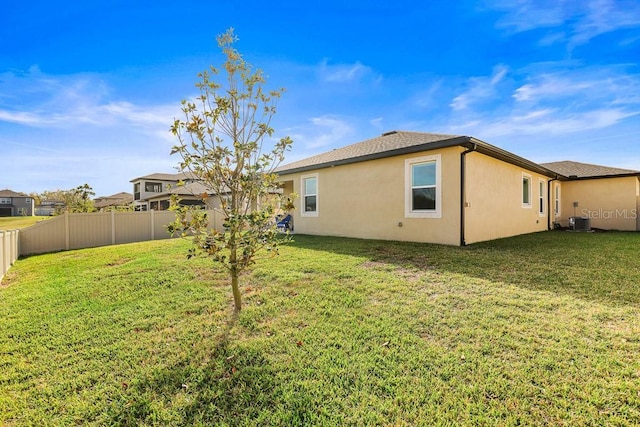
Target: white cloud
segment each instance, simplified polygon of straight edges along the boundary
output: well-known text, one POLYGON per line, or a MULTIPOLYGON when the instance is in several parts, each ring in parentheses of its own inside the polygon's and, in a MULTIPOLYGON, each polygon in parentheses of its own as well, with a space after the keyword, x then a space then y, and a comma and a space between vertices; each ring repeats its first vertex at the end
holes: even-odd
POLYGON ((493 85, 492 81, 500 81, 499 73, 494 72, 495 78, 479 78, 468 92, 457 97, 452 104, 459 107, 451 117, 448 131, 458 133, 462 132, 480 135, 486 138, 528 135, 534 135, 545 138, 613 127, 637 119, 640 114, 640 75, 627 72, 623 66, 577 68, 558 71, 554 63, 530 67, 525 70, 513 70, 510 74, 524 82, 518 86, 508 85, 493 85), (475 105, 481 96, 490 96, 498 101, 490 105, 475 105), (545 67, 552 71, 544 72, 545 67))
POLYGON ((34 126, 46 124, 43 118, 36 114, 29 112, 0 110, 0 121, 8 122, 31 126, 34 126))
POLYGON ((472 128, 485 137, 513 136, 522 135, 561 135, 609 127, 619 123, 623 120, 636 115, 640 112, 627 112, 616 109, 606 109, 594 110, 571 114, 558 110, 549 109, 531 112, 524 115, 518 115, 473 122, 474 126, 466 125, 459 126, 460 130, 472 128))
POLYGON ((640 25, 640 4, 636 1, 594 0, 585 3, 586 11, 583 19, 579 19, 576 25, 572 39, 574 45, 582 44, 599 35, 620 29, 634 27, 640 25))
POLYGON ((542 28, 568 27, 567 33, 555 32, 547 35, 540 40, 539 44, 546 45, 561 41, 567 41, 570 48, 587 43, 596 36, 618 30, 633 27, 640 25, 640 4, 634 0, 597 0, 575 1, 545 0, 489 0, 484 3, 488 8, 504 12, 502 18, 498 21, 497 26, 516 33, 542 28))
POLYGON ((333 116, 327 116, 308 118, 308 122, 290 129, 286 130, 295 142, 294 150, 299 151, 301 146, 303 151, 310 153, 315 153, 320 149, 324 149, 346 145, 351 142, 354 132, 353 126, 347 120, 333 116))
POLYGON ((43 74, 37 67, 32 67, 27 73, 4 73, 0 75, 0 122, 5 122, 34 127, 45 127, 72 128, 87 124, 100 127, 116 127, 128 123, 143 132, 156 133, 161 129, 166 131, 170 125, 174 116, 178 111, 178 102, 174 105, 137 105, 128 101, 112 100, 110 91, 106 83, 96 76, 83 74, 60 76, 51 76, 43 74))
POLYGON ((321 81, 332 83, 351 83, 365 80, 369 80, 375 83, 379 82, 381 80, 381 76, 376 75, 371 68, 359 62, 359 61, 353 64, 344 64, 330 65, 326 59, 320 63, 317 71, 321 81))
POLYGON ((496 94, 496 87, 504 78, 509 70, 503 65, 499 65, 493 68, 493 74, 489 77, 473 77, 469 79, 467 84, 468 88, 467 90, 453 99, 449 105, 453 110, 457 111, 464 110, 470 107, 471 104, 491 97, 496 94))
POLYGON ((569 80, 565 77, 560 75, 543 75, 536 78, 534 83, 528 83, 516 89, 512 96, 515 100, 520 102, 529 101, 536 101, 545 98, 564 98, 576 95, 585 94, 585 91, 593 90, 595 86, 597 86, 601 83, 597 81, 579 81, 569 80))
POLYGON ((636 105, 640 103, 640 75, 626 73, 623 67, 614 67, 594 67, 558 72, 543 73, 527 77, 527 83, 517 88, 512 95, 517 102, 524 103, 533 103, 558 102, 563 99, 574 104, 579 102, 581 106, 596 105, 636 105))
POLYGON ((369 120, 370 125, 375 128, 378 129, 383 129, 383 124, 384 118, 382 117, 376 117, 376 118, 369 120))
POLYGON ((566 14, 563 9, 563 2, 556 0, 490 0, 485 3, 488 8, 505 12, 505 14, 498 22, 498 27, 505 28, 515 32, 527 31, 534 28, 545 27, 550 27, 561 25, 565 20, 566 14))

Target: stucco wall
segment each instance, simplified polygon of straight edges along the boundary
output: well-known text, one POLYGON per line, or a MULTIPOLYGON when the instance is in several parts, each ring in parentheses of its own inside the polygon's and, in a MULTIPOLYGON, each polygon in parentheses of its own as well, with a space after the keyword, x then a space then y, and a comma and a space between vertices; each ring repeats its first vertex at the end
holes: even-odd
POLYGON ((295 202, 296 208, 293 212, 295 232, 304 234, 327 235, 374 239, 427 242, 459 245, 460 153, 463 148, 453 147, 441 150, 400 156, 321 169, 306 173, 299 173, 281 176, 281 181, 285 182, 285 191, 291 189, 300 196, 295 202), (440 154, 441 176, 441 218, 405 218, 405 160, 435 154, 440 154), (318 216, 302 216, 301 209, 303 192, 301 188, 301 177, 317 174, 318 216))
POLYGON ((547 213, 549 208, 547 196, 547 184, 549 178, 479 153, 475 152, 466 155, 465 239, 467 244, 528 233, 547 230, 547 213), (530 206, 523 207, 522 199, 523 185, 523 173, 531 177, 531 201, 530 206), (539 184, 543 181, 544 214, 539 214, 539 184))
POLYGON ((634 231, 638 230, 638 200, 640 193, 640 184, 637 177, 621 177, 617 178, 610 178, 568 181, 562 182, 562 206, 560 224, 568 227, 569 217, 574 216, 587 217, 591 219, 591 227, 610 230, 621 230, 634 231), (573 202, 577 202, 578 206, 574 208, 573 202))

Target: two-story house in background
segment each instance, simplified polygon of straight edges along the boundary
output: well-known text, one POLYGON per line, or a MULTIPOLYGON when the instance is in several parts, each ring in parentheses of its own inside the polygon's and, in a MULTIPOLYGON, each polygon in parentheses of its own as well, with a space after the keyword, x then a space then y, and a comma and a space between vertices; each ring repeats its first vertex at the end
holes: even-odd
POLYGON ((198 184, 197 180, 190 173, 183 172, 174 174, 164 173, 155 173, 139 177, 132 180, 134 196, 133 197, 135 209, 140 211, 153 210, 164 210, 168 209, 170 200, 172 194, 178 194, 181 199, 193 199, 195 203, 204 190, 198 184))
POLYGON ((23 216, 34 216, 34 200, 28 195, 24 193, 19 193, 7 189, 3 190, 0 190, 0 217, 23 216))

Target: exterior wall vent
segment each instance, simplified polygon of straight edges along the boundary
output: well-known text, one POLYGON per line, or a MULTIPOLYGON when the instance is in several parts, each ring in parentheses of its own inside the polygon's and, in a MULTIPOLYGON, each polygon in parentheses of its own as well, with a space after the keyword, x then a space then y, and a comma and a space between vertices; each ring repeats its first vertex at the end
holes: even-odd
POLYGON ((569 218, 569 225, 571 230, 576 231, 591 231, 590 218, 580 217, 575 217, 575 216, 569 218))

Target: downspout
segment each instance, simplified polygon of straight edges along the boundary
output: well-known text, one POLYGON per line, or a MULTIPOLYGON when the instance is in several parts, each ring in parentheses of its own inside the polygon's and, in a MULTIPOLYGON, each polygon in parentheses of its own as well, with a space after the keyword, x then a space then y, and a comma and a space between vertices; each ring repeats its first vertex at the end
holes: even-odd
POLYGON ((466 199, 465 195, 466 155, 474 151, 475 151, 477 147, 477 143, 473 143, 473 146, 461 153, 460 158, 461 163, 460 164, 460 246, 466 246, 465 235, 465 203, 466 199))
POLYGON ((553 202, 553 204, 551 198, 552 194, 551 189, 551 183, 554 181, 558 180, 558 175, 556 175, 555 178, 550 179, 547 184, 547 222, 548 230, 552 230, 551 223, 551 211, 553 210, 555 215, 555 197, 553 202))

